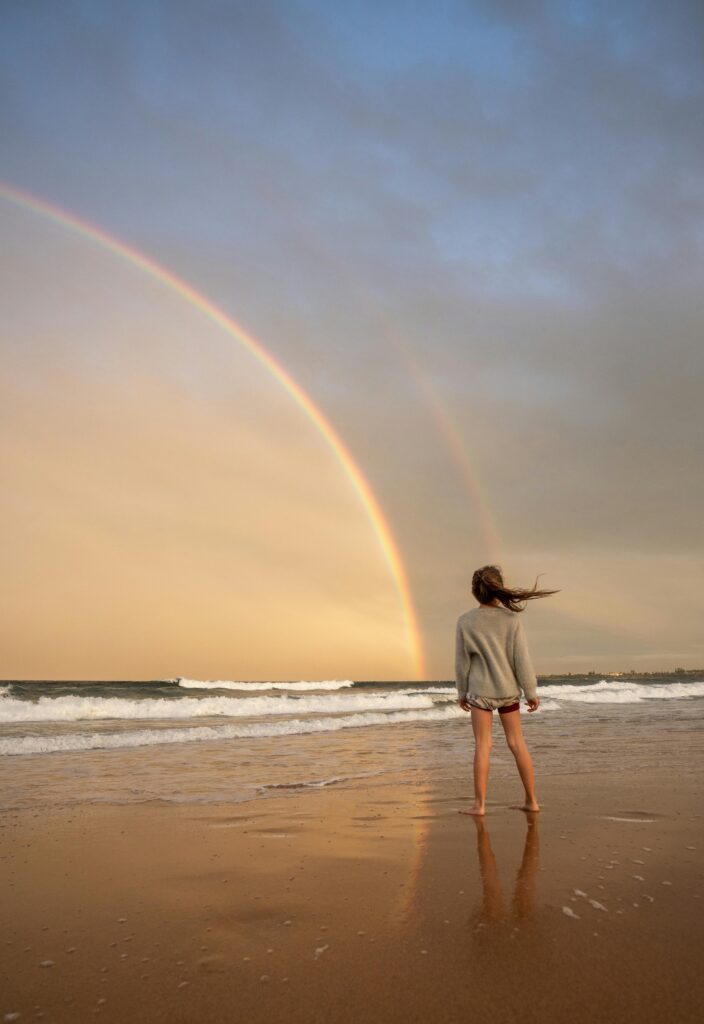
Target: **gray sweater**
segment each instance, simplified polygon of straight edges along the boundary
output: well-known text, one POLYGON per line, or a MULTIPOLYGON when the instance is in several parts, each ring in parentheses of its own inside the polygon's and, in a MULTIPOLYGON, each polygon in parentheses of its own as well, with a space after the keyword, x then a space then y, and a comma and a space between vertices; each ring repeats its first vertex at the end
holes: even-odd
POLYGON ((457 621, 455 666, 457 691, 460 698, 468 693, 497 698, 519 696, 522 690, 527 700, 537 696, 537 680, 533 668, 520 614, 502 606, 480 606, 462 614, 457 621))

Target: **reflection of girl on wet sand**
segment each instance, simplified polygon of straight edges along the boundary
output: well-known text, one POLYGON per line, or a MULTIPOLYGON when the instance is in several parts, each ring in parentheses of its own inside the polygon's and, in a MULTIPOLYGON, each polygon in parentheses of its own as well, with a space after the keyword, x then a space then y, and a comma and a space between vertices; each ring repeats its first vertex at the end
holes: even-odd
POLYGON ((480 606, 462 614, 457 621, 455 668, 459 707, 471 713, 475 743, 474 766, 474 804, 466 813, 484 816, 492 739, 493 710, 498 710, 508 746, 514 756, 525 791, 525 799, 520 809, 532 812, 540 811, 535 791, 533 763, 522 733, 519 711, 521 694, 525 696, 530 713, 538 709, 537 682, 520 616, 520 602, 547 596, 559 591, 551 590, 509 588, 505 586, 500 566, 485 566, 473 572, 472 592, 480 606))
POLYGON ((539 842, 537 818, 531 814, 527 818, 527 830, 522 860, 516 876, 510 918, 507 914, 499 878, 496 859, 491 844, 485 821, 481 816, 475 816, 477 831, 477 849, 483 889, 483 897, 481 907, 478 914, 479 922, 482 926, 490 922, 502 922, 528 919, 532 916, 535 885, 539 864, 539 842))

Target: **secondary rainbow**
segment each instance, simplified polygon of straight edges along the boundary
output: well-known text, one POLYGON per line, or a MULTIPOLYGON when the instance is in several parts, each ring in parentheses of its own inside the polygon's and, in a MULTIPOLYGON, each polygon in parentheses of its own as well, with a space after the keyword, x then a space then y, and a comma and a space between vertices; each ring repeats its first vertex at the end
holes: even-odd
POLYGON ((483 547, 475 539, 470 523, 467 530, 468 544, 475 559, 500 564, 502 560, 502 542, 495 519, 492 515, 489 494, 478 473, 470 448, 448 411, 447 403, 443 401, 431 383, 429 374, 420 367, 418 360, 391 318, 369 301, 364 285, 354 268, 340 258, 340 248, 326 246, 288 204, 281 204, 279 193, 258 180, 253 186, 262 201, 278 210, 297 230, 297 245, 302 245, 327 269, 333 267, 348 294, 354 294, 356 300, 380 329, 380 337, 393 347, 413 378, 426 407, 453 460, 470 499, 481 530, 483 547))
POLYGON ((402 608, 408 644, 416 676, 419 680, 426 678, 421 637, 407 576, 399 551, 380 505, 352 456, 327 418, 278 361, 274 359, 256 339, 199 291, 156 261, 100 228, 53 204, 4 182, 0 182, 0 198, 48 218, 102 246, 160 282, 199 310, 251 353, 285 388, 320 432, 339 462, 365 507, 385 559, 393 576, 402 608))
POLYGON ((497 527, 491 514, 488 496, 470 457, 469 451, 460 433, 437 394, 430 384, 426 374, 421 371, 416 358, 397 341, 396 346, 402 350, 415 382, 434 418, 436 426, 444 439, 460 473, 466 489, 471 497, 482 527, 487 561, 498 564, 502 561, 502 551, 501 540, 497 527))

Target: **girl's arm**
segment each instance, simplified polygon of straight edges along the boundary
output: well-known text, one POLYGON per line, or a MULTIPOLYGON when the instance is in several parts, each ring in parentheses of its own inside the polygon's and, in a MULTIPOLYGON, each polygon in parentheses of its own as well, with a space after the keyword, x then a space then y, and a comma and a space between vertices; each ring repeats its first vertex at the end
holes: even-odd
POLYGON ((455 661, 455 673, 458 698, 461 702, 467 696, 468 688, 468 678, 471 661, 471 655, 467 650, 461 626, 458 619, 456 630, 455 661))
POLYGON ((533 700, 537 698, 537 680, 534 670, 523 625, 518 614, 516 620, 516 630, 514 635, 513 654, 513 668, 516 679, 527 700, 533 700))

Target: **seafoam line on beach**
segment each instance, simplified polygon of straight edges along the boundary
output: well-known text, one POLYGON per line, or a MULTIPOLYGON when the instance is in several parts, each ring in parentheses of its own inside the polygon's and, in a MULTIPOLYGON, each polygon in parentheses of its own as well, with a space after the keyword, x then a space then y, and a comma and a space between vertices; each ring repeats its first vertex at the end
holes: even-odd
POLYGON ((0 740, 0 756, 10 756, 106 749, 115 749, 177 743, 219 741, 243 738, 302 735, 312 733, 336 732, 343 729, 420 722, 448 720, 458 716, 457 707, 453 706, 423 710, 357 713, 344 716, 313 719, 290 719, 285 721, 219 726, 196 726, 189 728, 127 731, 118 733, 75 733, 17 737, 7 737, 0 740))

